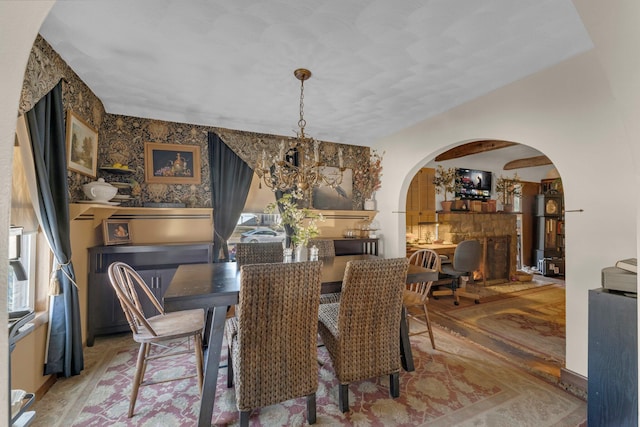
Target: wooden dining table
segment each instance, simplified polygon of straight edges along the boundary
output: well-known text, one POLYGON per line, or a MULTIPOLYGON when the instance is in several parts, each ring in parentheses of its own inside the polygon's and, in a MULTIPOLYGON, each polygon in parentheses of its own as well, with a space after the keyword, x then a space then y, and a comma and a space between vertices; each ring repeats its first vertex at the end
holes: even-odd
MULTIPOLYGON (((207 326, 208 334, 205 358, 204 377, 198 426, 210 426, 215 399, 216 388, 224 331, 227 308, 238 303, 240 284, 240 269, 236 263, 209 263, 205 264, 185 264, 179 266, 163 298, 165 312, 202 308, 210 312, 210 322, 207 326)), ((322 281, 322 294, 340 292, 346 266, 349 261, 378 258, 373 255, 351 255, 323 258, 322 281)), ((402 367, 407 371, 414 371, 413 359, 410 346, 406 316, 403 309, 400 334, 401 354, 402 367)), ((438 271, 410 265, 407 276, 407 283, 437 280, 438 271)))

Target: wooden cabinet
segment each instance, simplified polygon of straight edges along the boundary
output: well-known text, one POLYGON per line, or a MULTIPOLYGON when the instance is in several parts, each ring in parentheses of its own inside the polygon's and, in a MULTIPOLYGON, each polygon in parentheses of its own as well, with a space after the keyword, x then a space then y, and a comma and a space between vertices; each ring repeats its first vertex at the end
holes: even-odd
POLYGON ((539 270, 546 276, 564 275, 564 220, 562 203, 563 199, 561 195, 557 194, 540 194, 536 196, 536 260, 539 270), (553 268, 548 267, 549 264, 554 264, 553 268))
MULTIPOLYGON (((92 346, 96 336, 128 331, 129 327, 119 302, 111 286, 108 276, 108 266, 115 261, 122 261, 133 267, 142 277, 160 302, 179 264, 202 263, 208 263, 212 261, 212 243, 205 243, 171 244, 116 246, 98 246, 89 248, 89 264, 87 318, 87 346, 92 346)), ((147 315, 157 314, 155 308, 149 303, 145 303, 144 308, 147 315)))
POLYGON ((334 244, 336 256, 345 255, 350 255, 367 254, 378 255, 378 238, 334 238, 334 244))
POLYGON ((407 227, 417 227, 420 222, 434 222, 436 210, 435 203, 435 187, 433 183, 433 179, 435 175, 435 169, 431 168, 422 168, 414 177, 411 183, 407 194, 406 209, 406 219, 407 227))

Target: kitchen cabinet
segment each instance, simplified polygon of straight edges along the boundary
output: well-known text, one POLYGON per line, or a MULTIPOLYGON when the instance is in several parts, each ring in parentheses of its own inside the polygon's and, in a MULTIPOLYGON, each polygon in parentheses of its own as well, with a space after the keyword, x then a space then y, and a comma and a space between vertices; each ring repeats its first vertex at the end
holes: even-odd
POLYGON ((412 180, 407 194, 406 209, 406 224, 408 229, 412 229, 415 234, 420 223, 429 222, 435 222, 436 218, 435 186, 433 183, 435 172, 435 168, 421 168, 412 180))
MULTIPOLYGON (((88 249, 89 255, 89 260, 87 320, 87 346, 92 346, 96 336, 129 331, 129 326, 108 277, 108 268, 111 263, 118 261, 125 262, 135 269, 145 281, 153 293, 160 302, 179 264, 204 263, 212 262, 212 242, 196 243, 137 245, 97 246, 88 249)), ((158 313, 151 303, 145 301, 143 308, 148 316, 158 313)))

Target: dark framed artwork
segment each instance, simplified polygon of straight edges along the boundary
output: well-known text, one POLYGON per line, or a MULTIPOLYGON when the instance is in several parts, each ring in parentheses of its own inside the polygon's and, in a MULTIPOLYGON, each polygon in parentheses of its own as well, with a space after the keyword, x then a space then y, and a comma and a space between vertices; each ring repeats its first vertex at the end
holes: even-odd
POLYGON ((145 182, 150 183, 179 184, 201 184, 201 174, 200 167, 201 163, 200 152, 200 147, 195 145, 168 144, 148 142, 145 145, 145 182))
MULTIPOLYGON (((324 210, 353 210, 353 170, 347 167, 343 173, 343 179, 340 185, 335 188, 330 187, 325 185, 321 185, 313 189, 313 208, 324 210)), ((324 166, 320 168, 322 174, 332 177, 338 176, 340 172, 340 168, 328 166, 324 166)))
POLYGON ((66 117, 66 135, 67 157, 67 165, 68 169, 94 178, 97 176, 97 161, 98 139, 98 132, 94 129, 85 121, 70 110, 68 110, 66 117))
POLYGON ((129 225, 129 221, 117 220, 103 220, 103 230, 104 244, 107 245, 126 244, 132 242, 131 237, 131 233, 129 225))

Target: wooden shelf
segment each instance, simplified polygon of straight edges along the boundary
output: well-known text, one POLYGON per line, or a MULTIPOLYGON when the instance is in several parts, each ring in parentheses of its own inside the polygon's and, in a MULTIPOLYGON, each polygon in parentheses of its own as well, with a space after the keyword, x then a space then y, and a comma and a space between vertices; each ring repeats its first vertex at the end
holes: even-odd
POLYGON ((183 218, 198 217, 196 218, 208 217, 213 221, 213 208, 160 208, 138 207, 130 207, 112 206, 101 204, 81 204, 71 203, 69 206, 70 220, 77 220, 84 216, 92 216, 94 228, 100 226, 103 220, 107 219, 113 216, 122 216, 146 218, 152 217, 157 218, 165 217, 168 218, 183 218))

